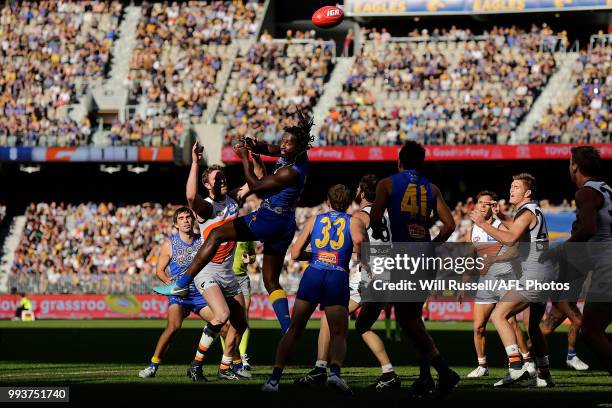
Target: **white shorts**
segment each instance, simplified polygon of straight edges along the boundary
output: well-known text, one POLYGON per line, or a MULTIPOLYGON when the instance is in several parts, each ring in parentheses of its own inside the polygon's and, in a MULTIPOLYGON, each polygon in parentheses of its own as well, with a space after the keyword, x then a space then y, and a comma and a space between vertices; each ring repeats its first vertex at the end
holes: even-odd
POLYGON ((243 274, 245 275, 236 276, 236 278, 239 284, 241 292, 242 292, 245 298, 251 296, 251 284, 249 276, 247 274, 243 274))
POLYGON ((531 262, 521 262, 522 275, 519 282, 523 290, 517 292, 528 301, 532 303, 546 303, 552 291, 548 290, 531 289, 527 289, 527 281, 536 281, 541 284, 553 282, 557 276, 557 271, 550 261, 545 263, 531 262))
MULTIPOLYGON (((484 289, 482 290, 478 290, 475 297, 475 304, 494 304, 498 303, 508 290, 503 289, 484 289)), ((492 275, 488 273, 480 278, 478 283, 485 285, 489 282, 489 286, 492 288, 495 281, 507 281, 510 279, 514 279, 515 275, 511 272, 510 273, 501 275, 492 275)))
POLYGON ((198 273, 194 279, 194 283, 202 295, 204 295, 204 291, 215 285, 219 287, 225 297, 233 297, 242 292, 241 286, 232 270, 227 273, 221 273, 204 268, 200 273, 198 273))

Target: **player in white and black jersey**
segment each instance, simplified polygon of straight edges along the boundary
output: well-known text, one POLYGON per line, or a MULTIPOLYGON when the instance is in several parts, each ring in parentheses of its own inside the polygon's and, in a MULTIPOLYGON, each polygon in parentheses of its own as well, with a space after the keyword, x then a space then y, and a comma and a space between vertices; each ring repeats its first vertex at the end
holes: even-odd
POLYGON ((590 146, 580 146, 571 148, 570 173, 571 179, 578 188, 575 197, 577 209, 577 219, 568 242, 589 242, 589 248, 585 248, 592 267, 591 283, 587 291, 585 306, 584 306, 581 332, 589 347, 596 353, 601 364, 612 374, 612 345, 606 335, 606 328, 612 321, 612 246, 612 189, 607 183, 597 178, 601 173, 601 159, 597 150, 590 146))
POLYGON ((539 262, 541 251, 548 249, 548 232, 543 214, 533 199, 536 186, 535 178, 526 172, 513 177, 510 192, 510 203, 515 206, 516 212, 512 220, 501 219, 508 231, 497 229, 488 223, 480 211, 475 210, 470 213, 471 220, 489 235, 505 246, 513 246, 518 244, 518 255, 520 260, 521 290, 512 290, 505 294, 492 313, 491 318, 505 347, 509 361, 508 375, 493 385, 504 386, 520 381, 527 380, 528 384, 540 387, 555 386, 550 373, 546 340, 541 331, 539 324, 545 311, 548 293, 535 289, 525 290, 527 281, 537 281, 543 284, 549 283, 557 276, 551 260, 539 262), (527 309, 529 307, 529 319, 526 323, 539 371, 539 376, 529 371, 529 366, 522 363, 516 334, 508 319, 527 309))
MULTIPOLYGON (((479 225, 474 225, 468 234, 466 241, 472 243, 474 255, 486 259, 485 267, 480 270, 479 284, 485 284, 490 281, 506 281, 516 278, 510 261, 517 256, 514 248, 504 246, 487 233, 479 225)), ((466 378, 477 378, 489 375, 486 353, 486 327, 492 312, 507 290, 501 289, 495 290, 481 289, 476 292, 473 317, 474 343, 478 361, 478 366, 468 374, 466 378)), ((509 231, 495 215, 498 213, 497 199, 497 193, 485 190, 478 193, 476 197, 476 209, 482 213, 487 223, 494 228, 509 231)), ((531 360, 524 336, 514 316, 508 319, 516 334, 519 347, 524 363, 531 366, 531 370, 535 371, 535 365, 531 360)), ((469 273, 463 275, 464 282, 470 279, 469 273)), ((459 292, 459 302, 463 297, 463 292, 459 292)))
MULTIPOLYGON (((371 328, 384 307, 384 303, 368 303, 362 304, 360 293, 360 285, 366 285, 371 281, 371 277, 358 261, 355 266, 352 261, 351 267, 349 313, 352 313, 361 307, 360 313, 356 323, 356 328, 381 365, 382 374, 372 386, 378 390, 401 387, 400 379, 394 371, 383 342, 380 338, 371 328)), ((372 239, 372 231, 370 227, 370 213, 375 196, 378 179, 375 175, 367 174, 360 180, 356 194, 355 203, 360 207, 352 216, 361 220, 366 227, 370 244, 391 242, 388 215, 383 216, 383 239, 372 239)), ((330 339, 329 329, 324 314, 321 319, 321 328, 319 334, 317 360, 314 368, 306 375, 297 379, 294 384, 303 385, 324 384, 326 380, 326 371, 330 339)))

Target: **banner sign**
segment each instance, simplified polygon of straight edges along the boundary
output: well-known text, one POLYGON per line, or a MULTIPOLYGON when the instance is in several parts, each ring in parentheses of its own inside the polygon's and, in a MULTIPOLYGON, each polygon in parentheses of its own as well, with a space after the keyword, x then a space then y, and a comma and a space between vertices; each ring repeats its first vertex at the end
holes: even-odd
MULTIPOLYGON (((530 145, 463 145, 425 146, 427 151, 426 160, 431 161, 497 160, 522 160, 545 159, 569 160, 571 144, 532 144, 530 145)), ((339 161, 353 161, 357 162, 378 161, 397 161, 400 146, 327 146, 323 147, 315 147, 308 151, 310 161, 332 162, 339 161)), ((222 160, 227 163, 240 162, 232 147, 224 147, 222 153, 222 160)), ((603 159, 612 159, 612 144, 595 144, 603 159)), ((271 161, 276 159, 267 157, 265 161, 271 161)))
POLYGON ((0 147, 0 161, 33 162, 99 162, 103 163, 116 162, 173 162, 173 147, 160 147, 156 148, 148 147, 118 146, 107 147, 85 146, 83 147, 51 147, 47 148, 41 147, 0 147))
MULTIPOLYGON (((167 317, 168 301, 166 297, 149 294, 142 295, 32 295, 28 297, 32 302, 36 319, 106 319, 141 318, 162 319, 167 317)), ((423 317, 432 320, 471 320, 473 313, 473 303, 467 302, 460 304, 453 299, 432 299, 423 310, 423 317)), ((275 320, 276 316, 267 295, 252 295, 249 313, 249 318, 255 320, 275 320)), ((20 298, 14 295, 0 295, 0 319, 9 319, 14 317, 20 298)), ((317 309, 311 318, 319 319, 323 313, 317 309)), ((288 295, 290 309, 295 301, 295 295, 288 295)), ((193 313, 189 318, 198 318, 193 313)), ((379 318, 383 318, 383 314, 379 318)))
POLYGON ((609 0, 476 0, 344 0, 344 11, 347 16, 391 16, 414 15, 440 15, 445 14, 449 15, 466 14, 489 14, 557 11, 578 10, 611 9, 609 0))

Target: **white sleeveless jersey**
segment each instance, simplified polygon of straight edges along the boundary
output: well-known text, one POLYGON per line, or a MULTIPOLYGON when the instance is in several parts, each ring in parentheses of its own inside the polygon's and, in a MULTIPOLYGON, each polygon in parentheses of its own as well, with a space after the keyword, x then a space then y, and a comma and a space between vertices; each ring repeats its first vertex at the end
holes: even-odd
MULTIPOLYGON (((487 233, 481 227, 474 225, 471 232, 471 239, 472 243, 476 249, 478 256, 492 255, 492 251, 497 256, 501 255, 506 252, 507 248, 487 233)), ((486 273, 488 276, 503 275, 512 272, 512 267, 510 262, 500 262, 491 264, 486 273)), ((499 219, 494 219, 491 225, 498 230, 502 223, 499 219)), ((481 275, 486 272, 481 271, 481 275)))
MULTIPOLYGON (((382 226, 382 239, 374 239, 372 235, 373 231, 370 225, 367 229, 369 244, 382 244, 391 243, 391 235, 390 222, 386 209, 381 220, 382 226)), ((361 281, 367 284, 371 279, 364 268, 361 268, 361 263, 356 272, 351 275, 350 280, 351 285, 357 284, 361 281)), ((372 207, 372 205, 368 205, 360 210, 370 215, 372 207)))
MULTIPOLYGON (((236 201, 230 197, 226 195, 225 199, 221 201, 216 201, 209 197, 204 200, 212 205, 212 213, 211 217, 202 223, 198 222, 203 242, 213 229, 234 219, 238 216, 239 209, 236 201)), ((236 245, 236 241, 229 241, 221 244, 212 259, 203 270, 209 273, 216 273, 222 275, 234 275, 233 268, 233 262, 236 245)))
MULTIPOLYGON (((494 238, 487 234, 482 228, 475 224, 472 229, 471 236, 471 240, 475 247, 480 244, 487 243, 492 243, 497 242, 494 238)), ((497 228, 502 224, 499 219, 495 219, 492 224, 492 227, 497 228)))
MULTIPOLYGON (((390 223, 387 211, 385 210, 381 221, 383 226, 382 231, 382 235, 383 235, 382 239, 377 239, 373 238, 372 234, 373 232, 371 226, 368 226, 367 231, 370 244, 371 243, 379 244, 382 243, 387 243, 392 241, 392 239, 390 227, 390 223)), ((372 207, 372 205, 368 205, 360 210, 370 215, 372 207)))
POLYGON ((603 199, 603 204, 597 213, 597 229, 595 235, 588 241, 597 242, 601 242, 612 241, 612 188, 602 181, 589 180, 584 185, 584 187, 592 188, 600 193, 603 199))
MULTIPOLYGON (((545 270, 539 260, 541 253, 549 249, 549 237, 545 218, 540 208, 533 202, 529 202, 518 209, 514 217, 515 221, 525 211, 531 212, 536 217, 536 223, 534 227, 525 231, 519 239, 519 255, 523 272, 523 276, 528 275, 527 271, 538 271, 538 268, 545 270)), ((547 261, 545 266, 551 266, 553 262, 547 261)))
POLYGON ((540 208, 534 202, 530 202, 525 204, 518 209, 514 217, 515 221, 519 215, 526 211, 528 211, 534 214, 536 218, 536 225, 531 229, 523 234, 520 239, 521 242, 540 242, 544 243, 549 241, 548 232, 546 222, 543 214, 540 208))

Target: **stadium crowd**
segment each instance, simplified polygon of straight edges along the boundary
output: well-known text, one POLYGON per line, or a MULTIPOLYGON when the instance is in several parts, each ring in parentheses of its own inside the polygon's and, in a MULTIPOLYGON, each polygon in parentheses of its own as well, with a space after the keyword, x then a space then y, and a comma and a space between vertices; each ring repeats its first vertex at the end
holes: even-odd
POLYGON ((531 130, 529 143, 611 143, 610 123, 612 119, 610 109, 610 90, 612 86, 612 45, 603 46, 598 43, 590 52, 582 51, 579 56, 572 77, 577 88, 577 95, 568 107, 561 104, 565 101, 558 101, 559 105, 549 107, 539 123, 531 130))
MULTIPOLYGON (((132 55, 128 80, 131 101, 136 102, 143 96, 147 101, 146 118, 139 118, 154 127, 150 118, 171 117, 190 122, 199 122, 207 107, 211 97, 218 93, 217 76, 222 67, 224 58, 230 55, 230 44, 234 38, 247 38, 255 34, 258 26, 258 19, 262 13, 262 4, 258 2, 245 3, 225 1, 207 2, 190 1, 183 3, 157 3, 143 2, 143 15, 138 25, 136 34, 137 44, 132 55)), ((169 140, 162 140, 163 144, 173 144, 177 142, 176 131, 169 140)), ((121 126, 128 127, 132 125, 129 121, 121 126)), ((121 138, 121 142, 125 142, 126 138, 121 138)))
POLYGON ((319 143, 323 145, 387 145, 400 144, 407 140, 415 140, 425 144, 464 144, 505 142, 527 112, 556 67, 554 55, 540 52, 541 43, 554 33, 545 25, 525 32, 515 27, 492 29, 475 38, 469 30, 434 31, 431 36, 427 31, 410 33, 410 37, 419 37, 417 41, 393 41, 390 32, 362 29, 362 37, 367 39, 362 52, 356 56, 355 62, 334 107, 330 110, 318 135, 319 143))
POLYGON ((94 82, 102 80, 109 67, 110 53, 122 11, 122 6, 119 1, 75 0, 41 1, 5 2, 0 13, 0 65, 2 69, 0 77, 0 111, 3 118, 0 122, 0 145, 18 145, 35 146, 40 145, 69 146, 88 144, 91 133, 91 126, 88 120, 76 123, 67 118, 67 106, 77 101, 94 82))
MULTIPOLYGON (((60 203, 30 204, 26 212, 26 222, 11 271, 9 280, 10 286, 27 293, 97 293, 106 294, 131 293, 149 293, 152 287, 158 283, 155 273, 157 259, 164 237, 173 232, 172 221, 173 209, 177 206, 156 204, 117 206, 111 203, 86 203, 75 205, 60 203)), ((470 197, 464 202, 458 202, 452 211, 457 227, 449 242, 463 242, 471 226, 468 215, 475 205, 474 199, 470 197)), ((307 263, 293 261, 286 255, 280 282, 288 293, 295 293, 307 263)), ((263 245, 258 244, 256 248, 256 262, 247 266, 253 293, 266 293, 262 278, 263 245)), ((299 207, 296 211, 296 221, 299 231, 311 217, 325 210, 323 205, 312 207, 299 207)), ((540 205, 544 212, 576 211, 574 205, 565 200, 559 205, 553 205, 547 200, 541 200, 540 205)), ((252 200, 243 208, 244 213, 258 207, 259 202, 252 200)), ((509 204, 504 200, 500 200, 500 211, 509 212, 509 204)), ((434 225, 431 233, 436 235, 438 226, 434 225)), ((352 211, 358 210, 354 204, 352 211)))
POLYGON ((324 83, 331 72, 335 43, 312 38, 315 33, 287 31, 286 41, 274 42, 264 33, 260 42, 253 45, 245 54, 238 57, 233 66, 232 78, 228 86, 218 119, 227 125, 226 144, 230 144, 237 138, 248 136, 272 142, 280 139, 283 127, 293 125, 294 118, 291 114, 296 107, 310 114, 323 91, 324 83))

